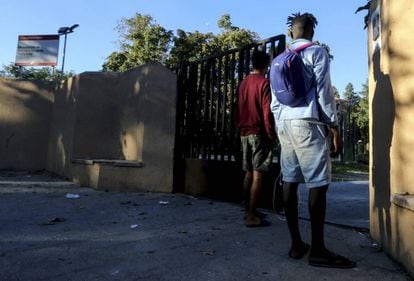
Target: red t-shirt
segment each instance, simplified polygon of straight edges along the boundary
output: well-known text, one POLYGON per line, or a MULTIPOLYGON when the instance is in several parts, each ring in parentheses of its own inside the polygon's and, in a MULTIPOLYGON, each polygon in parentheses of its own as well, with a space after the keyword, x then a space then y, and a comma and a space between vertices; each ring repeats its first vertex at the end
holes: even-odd
POLYGON ((236 118, 236 123, 241 136, 245 136, 255 134, 260 134, 265 135, 270 139, 275 139, 275 132, 274 117, 270 110, 271 94, 269 80, 260 74, 255 74, 251 73, 241 83, 238 90, 238 112, 236 118))

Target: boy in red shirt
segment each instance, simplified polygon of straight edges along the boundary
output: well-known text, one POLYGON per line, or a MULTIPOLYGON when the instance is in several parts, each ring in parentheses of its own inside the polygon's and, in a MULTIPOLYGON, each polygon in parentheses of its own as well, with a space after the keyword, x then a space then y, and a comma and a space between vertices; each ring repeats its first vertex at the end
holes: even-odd
POLYGON ((252 55, 252 60, 253 70, 241 83, 238 90, 238 104, 237 125, 240 134, 243 153, 243 169, 246 173, 244 179, 243 186, 247 212, 245 218, 245 225, 249 227, 268 226, 269 222, 263 219, 263 214, 257 211, 263 179, 263 173, 269 170, 272 160, 272 153, 274 140, 276 139, 273 114, 270 109, 271 94, 269 81, 265 76, 267 72, 270 61, 270 57, 266 52, 260 51, 254 51, 252 55))

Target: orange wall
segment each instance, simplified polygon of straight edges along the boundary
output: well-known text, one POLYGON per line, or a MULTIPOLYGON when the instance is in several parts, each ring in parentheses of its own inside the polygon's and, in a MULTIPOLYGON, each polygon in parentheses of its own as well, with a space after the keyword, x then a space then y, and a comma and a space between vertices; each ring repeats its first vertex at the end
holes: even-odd
POLYGON ((414 52, 412 46, 414 46, 414 2, 410 0, 378 0, 371 3, 370 15, 373 16, 378 7, 380 12, 381 34, 379 39, 374 40, 372 21, 368 29, 369 74, 370 108, 370 161, 371 165, 370 188, 370 227, 371 235, 382 244, 385 250, 404 265, 414 277, 414 211, 410 209, 410 200, 414 199, 414 154, 414 52), (397 199, 401 200, 407 203, 403 208, 397 199), (380 48, 376 50, 375 43, 380 43, 380 48))
POLYGON ((52 117, 52 113, 54 94, 56 83, 41 81, 0 78, 0 169, 29 170, 41 170, 45 168, 49 134, 50 128, 50 121, 52 117))
POLYGON ((45 169, 84 185, 102 189, 140 191, 171 192, 173 187, 173 164, 175 132, 176 97, 176 75, 159 63, 149 63, 123 73, 105 72, 86 72, 66 80, 59 84, 41 81, 10 79, 0 78, 0 169, 31 170, 40 170, 45 169))

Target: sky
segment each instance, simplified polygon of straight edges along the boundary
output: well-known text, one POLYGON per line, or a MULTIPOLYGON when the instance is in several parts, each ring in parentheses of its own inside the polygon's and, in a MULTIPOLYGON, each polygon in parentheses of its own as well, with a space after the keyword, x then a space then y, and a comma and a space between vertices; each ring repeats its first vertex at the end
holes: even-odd
MULTIPOLYGON (((315 15, 318 20, 314 39, 329 45, 334 58, 331 64, 331 77, 333 85, 342 93, 348 83, 352 83, 356 92, 362 91, 362 84, 367 82, 368 72, 367 32, 364 28, 363 18, 366 12, 355 14, 355 10, 366 3, 366 0, 349 0, 343 1, 321 0, 293 0, 289 1, 271 0, 252 1, 242 0, 210 0, 206 1, 188 0, 70 0, 66 1, 56 0, 20 0, 16 1, 0 0, 0 33, 1 37, 0 52, 0 68, 15 62, 18 35, 29 35, 57 34, 58 28, 80 24, 67 38, 64 70, 79 73, 87 71, 100 71, 107 57, 114 51, 119 51, 118 41, 119 37, 116 27, 122 18, 132 18, 137 13, 152 16, 156 22, 168 30, 175 31, 181 29, 190 32, 194 31, 220 33, 217 22, 223 14, 230 14, 232 25, 256 32, 262 40, 280 34, 287 34, 286 17, 296 12, 309 12, 315 15)), ((58 69, 61 69, 63 50, 63 36, 59 46, 58 69)))

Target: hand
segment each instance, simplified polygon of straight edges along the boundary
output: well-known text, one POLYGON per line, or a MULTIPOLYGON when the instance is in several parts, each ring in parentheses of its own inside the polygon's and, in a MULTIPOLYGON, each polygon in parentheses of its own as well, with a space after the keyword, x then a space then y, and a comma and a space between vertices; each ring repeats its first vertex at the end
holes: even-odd
POLYGON ((339 133, 338 127, 331 127, 330 130, 332 134, 331 152, 331 156, 333 157, 337 157, 342 150, 343 143, 342 145, 342 140, 339 133))

